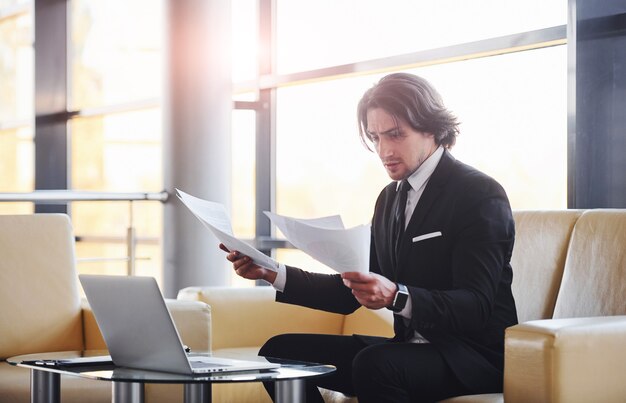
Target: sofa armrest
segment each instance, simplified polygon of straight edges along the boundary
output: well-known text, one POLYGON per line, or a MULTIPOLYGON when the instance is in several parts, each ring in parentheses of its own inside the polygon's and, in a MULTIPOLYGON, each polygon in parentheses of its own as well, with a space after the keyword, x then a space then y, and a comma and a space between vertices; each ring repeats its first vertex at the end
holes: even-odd
POLYGON ((506 402, 554 402, 621 401, 626 394, 626 383, 623 378, 626 371, 626 316, 609 316, 607 317, 576 318, 530 321, 506 329, 505 344, 504 396, 506 402))
POLYGON ((171 299, 166 299, 166 304, 172 316, 183 343, 189 347, 194 351, 210 351, 211 341, 211 308, 205 303, 197 301, 187 301, 171 299))
POLYGON ((82 316, 84 344, 84 350, 106 350, 107 348, 94 316, 93 311, 85 298, 84 297, 81 301, 82 316))
MULTIPOLYGON (((193 301, 185 301, 170 299, 165 299, 166 303, 183 343, 195 351, 210 351, 211 327, 211 311, 209 306, 203 302, 193 301)), ((103 349, 107 348, 96 321, 92 310, 87 301, 83 298, 82 303, 83 327, 85 340, 84 345, 86 350, 103 349)))

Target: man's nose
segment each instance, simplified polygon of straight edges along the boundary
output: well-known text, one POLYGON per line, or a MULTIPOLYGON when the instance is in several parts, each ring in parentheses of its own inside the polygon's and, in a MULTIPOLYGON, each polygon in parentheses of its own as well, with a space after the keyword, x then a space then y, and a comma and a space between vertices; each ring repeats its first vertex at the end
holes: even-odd
POLYGON ((388 157, 393 156, 394 152, 394 147, 390 144, 389 140, 384 137, 386 136, 380 136, 380 138, 378 144, 378 153, 380 157, 388 157))

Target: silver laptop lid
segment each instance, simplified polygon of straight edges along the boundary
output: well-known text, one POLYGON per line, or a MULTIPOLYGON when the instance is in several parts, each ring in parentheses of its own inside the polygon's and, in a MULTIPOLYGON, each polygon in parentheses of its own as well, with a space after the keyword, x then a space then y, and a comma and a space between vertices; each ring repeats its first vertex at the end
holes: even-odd
POLYGON ((115 365, 126 367, 186 374, 193 374, 178 333, 155 279, 151 277, 135 277, 92 275, 80 275, 79 278, 115 365))

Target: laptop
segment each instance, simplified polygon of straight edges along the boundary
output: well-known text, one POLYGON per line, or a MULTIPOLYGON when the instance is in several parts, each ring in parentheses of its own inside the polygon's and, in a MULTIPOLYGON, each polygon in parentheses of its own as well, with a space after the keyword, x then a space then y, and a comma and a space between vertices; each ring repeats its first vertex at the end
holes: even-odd
POLYGON ((137 277, 90 275, 79 275, 80 281, 109 351, 112 361, 117 366, 192 375, 197 374, 268 370, 280 367, 279 364, 262 361, 250 361, 200 355, 187 354, 155 279, 151 277, 137 277))

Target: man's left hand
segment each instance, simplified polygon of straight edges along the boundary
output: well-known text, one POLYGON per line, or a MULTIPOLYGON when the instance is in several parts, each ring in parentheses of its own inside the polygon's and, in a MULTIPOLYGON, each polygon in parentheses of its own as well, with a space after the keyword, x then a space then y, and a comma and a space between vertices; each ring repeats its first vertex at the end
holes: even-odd
POLYGON ((341 274, 344 285, 352 290, 352 293, 360 304, 370 309, 379 309, 392 305, 397 289, 396 284, 387 278, 375 273, 347 272, 341 274))

